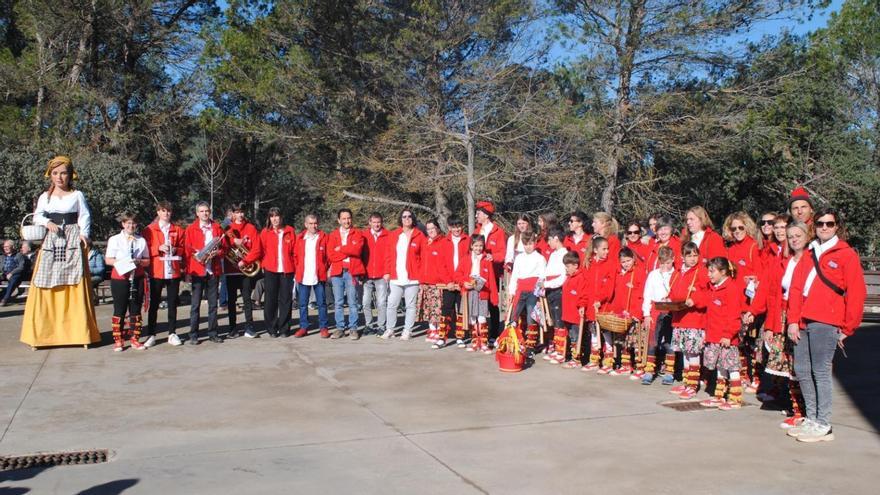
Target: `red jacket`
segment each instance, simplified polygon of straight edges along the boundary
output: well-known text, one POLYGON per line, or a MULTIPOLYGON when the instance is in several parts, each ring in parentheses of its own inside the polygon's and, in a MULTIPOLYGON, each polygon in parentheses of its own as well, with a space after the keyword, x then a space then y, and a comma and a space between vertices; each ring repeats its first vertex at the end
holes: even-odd
MULTIPOLYGON (((149 269, 150 278, 165 279, 165 262, 158 258, 166 256, 158 249, 167 242, 156 220, 143 230, 142 234, 147 244, 151 263, 149 269)), ((171 250, 168 254, 170 256, 180 256, 182 260, 177 260, 171 261, 172 279, 179 278, 182 274, 185 259, 184 252, 185 233, 184 229, 177 225, 171 223, 169 233, 171 250)))
POLYGON ((580 268, 572 275, 567 277, 562 287, 562 321, 569 324, 578 324, 580 320, 579 308, 586 308, 592 298, 590 294, 590 289, 585 270, 580 268))
POLYGON ((620 240, 617 235, 613 235, 607 238, 609 250, 608 255, 609 260, 619 260, 619 253, 621 249, 621 244, 620 240))
POLYGON ((610 258, 606 258, 602 260, 598 260, 594 258, 586 270, 586 276, 591 293, 591 298, 586 308, 586 319, 590 321, 595 321, 596 317, 596 310, 593 303, 598 302, 604 305, 610 302, 614 292, 616 275, 619 268, 619 262, 610 258))
POLYGON ((550 248, 546 238, 546 235, 542 233, 539 236, 536 242, 536 250, 545 257, 545 259, 549 260, 549 257, 553 250, 550 248))
POLYGON ((718 287, 710 283, 704 288, 694 293, 692 297, 695 307, 706 310, 706 343, 719 343, 722 338, 729 338, 732 346, 738 344, 738 335, 742 325, 742 314, 745 310, 744 303, 742 296, 743 289, 740 283, 731 277, 727 277, 718 287))
POLYGON ((717 257, 727 257, 727 251, 722 236, 707 226, 704 231, 703 238, 699 246, 700 254, 703 263, 706 264, 711 259, 717 257))
POLYGON ((365 249, 363 255, 363 259, 366 266, 366 278, 373 279, 381 278, 386 274, 385 269, 385 259, 387 255, 389 233, 384 227, 379 231, 378 235, 375 239, 370 228, 362 230, 362 234, 365 240, 365 249))
MULTIPOLYGON (((774 258, 766 267, 764 271, 764 278, 757 288, 755 297, 749 306, 748 311, 754 315, 767 314, 762 328, 777 334, 782 333, 785 329, 783 325, 783 314, 787 313, 788 302, 784 297, 782 286, 782 279, 789 264, 794 258, 774 258)), ((805 253, 798 262, 802 261, 809 254, 805 253)))
MULTIPOLYGON (((327 236, 323 231, 317 230, 318 237, 316 245, 316 269, 318 281, 324 283, 327 279, 328 268, 327 249, 327 236)), ((296 270, 295 279, 297 283, 301 283, 303 279, 305 264, 305 251, 307 243, 304 238, 307 230, 303 229, 297 236, 295 244, 295 264, 296 270)))
POLYGON ((592 236, 588 233, 584 233, 583 237, 581 238, 579 242, 575 242, 572 234, 567 235, 562 244, 570 251, 577 252, 580 257, 582 267, 586 264, 585 257, 591 243, 592 236))
MULTIPOLYGON (((195 254, 205 246, 205 236, 200 227, 200 223, 198 220, 187 227, 185 234, 184 249, 186 260, 186 274, 197 276, 206 276, 206 267, 195 259, 195 254)), ((225 251, 225 247, 222 241, 218 246, 218 253, 210 261, 212 269, 214 275, 218 276, 222 274, 222 261, 225 251)), ((224 235, 224 231, 217 222, 211 221, 212 238, 216 238, 224 235)))
MULTIPOLYGON (((494 263, 483 257, 480 261, 480 277, 486 280, 484 285, 480 292, 480 299, 489 301, 494 305, 498 305, 498 294, 496 278, 494 270, 494 263)), ((469 255, 460 260, 458 268, 454 275, 456 283, 463 284, 471 279, 472 257, 469 255)))
POLYGON ((420 283, 433 285, 438 284, 446 284, 452 282, 454 278, 452 266, 452 253, 453 247, 451 242, 445 237, 438 237, 433 240, 426 238, 421 256, 421 264, 418 279, 420 283))
POLYGON ((615 279, 613 296, 610 303, 610 308, 615 314, 622 315, 625 313, 632 317, 641 318, 644 291, 644 287, 646 276, 639 267, 634 265, 629 271, 625 272, 618 270, 615 279))
POLYGON ((651 248, 647 257, 647 260, 645 264, 646 274, 658 267, 659 248, 665 245, 671 248, 674 253, 674 260, 673 265, 676 270, 680 269, 682 263, 681 250, 681 240, 676 237, 670 237, 668 243, 664 244, 659 243, 656 239, 653 239, 650 245, 651 248))
POLYGON ((326 248, 328 261, 330 262, 330 276, 340 276, 346 267, 344 261, 347 257, 349 261, 347 267, 351 276, 361 276, 366 274, 366 269, 362 260, 362 255, 365 243, 365 239, 359 230, 351 228, 349 232, 346 244, 342 246, 341 231, 337 228, 328 235, 326 248))
MULTIPOLYGON (((470 238, 463 233, 458 243, 458 248, 459 264, 463 258, 470 256, 470 238)), ((457 269, 454 265, 454 260, 451 256, 449 262, 452 270, 454 271, 457 269)), ((451 234, 447 234, 447 238, 450 242, 450 244, 454 247, 453 237, 451 234)))
MULTIPOLYGON (((407 276, 411 280, 418 280, 421 270, 421 258, 425 241, 425 235, 418 229, 413 227, 407 248, 406 265, 407 276)), ((385 273, 389 274, 392 281, 398 278, 397 269, 397 244, 400 237, 403 233, 403 228, 400 227, 389 234, 387 255, 385 261, 385 273)))
POLYGON ((727 258, 736 267, 736 274, 735 278, 740 281, 743 281, 745 277, 754 277, 758 280, 761 280, 762 261, 757 242, 749 236, 746 236, 743 241, 731 243, 727 251, 727 258))
MULTIPOLYGON (((502 273, 501 269, 503 268, 506 251, 506 243, 507 237, 503 229, 500 228, 497 223, 493 222, 493 226, 486 240, 485 247, 485 251, 493 256, 493 261, 496 276, 502 273)), ((481 226, 477 225, 473 233, 476 234, 481 234, 481 226)))
MULTIPOLYGON (((671 285, 669 296, 670 301, 683 301, 692 297, 695 292, 701 290, 705 290, 710 285, 707 269, 703 264, 699 263, 696 266, 689 269, 674 279, 671 285)), ((691 307, 680 311, 676 311, 672 312, 672 326, 676 328, 683 328, 706 329, 706 312, 704 308, 691 307)))
MULTIPOLYGON (((281 266, 279 266, 278 247, 278 234, 274 229, 264 228, 259 234, 251 249, 244 260, 245 264, 249 264, 255 261, 260 260, 263 270, 274 273, 281 273, 281 266)), ((297 267, 295 257, 297 241, 295 230, 288 225, 282 228, 282 252, 284 273, 290 274, 295 272, 297 267)))
POLYGON ((823 273, 828 280, 846 292, 844 296, 840 296, 825 284, 817 275, 814 279, 807 296, 802 295, 808 276, 814 267, 810 251, 806 251, 801 261, 796 267, 789 293, 788 322, 799 322, 803 329, 808 320, 825 323, 839 328, 846 335, 852 335, 862 322, 863 313, 866 296, 866 287, 863 270, 858 254, 844 241, 838 240, 837 244, 822 254, 818 261, 823 273))
MULTIPOLYGON (((253 224, 246 222, 239 224, 232 222, 226 232, 234 238, 241 238, 243 241, 242 246, 249 250, 253 250, 255 244, 258 240, 259 234, 256 228, 253 224)), ((225 274, 236 274, 241 273, 237 265, 230 262, 224 257, 223 261, 224 271, 225 274)), ((228 251, 233 245, 233 239, 228 236, 224 240, 224 245, 228 251)))
POLYGON ((652 246, 647 244, 644 244, 640 241, 634 243, 630 241, 626 241, 626 246, 634 253, 635 257, 636 265, 640 267, 644 271, 646 265, 648 255, 649 256, 652 246))

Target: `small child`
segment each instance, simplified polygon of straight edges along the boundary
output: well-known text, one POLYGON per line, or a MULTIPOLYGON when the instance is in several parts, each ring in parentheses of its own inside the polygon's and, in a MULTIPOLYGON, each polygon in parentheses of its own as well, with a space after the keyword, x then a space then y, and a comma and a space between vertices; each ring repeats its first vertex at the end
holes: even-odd
POLYGON ((562 320, 562 288, 567 278, 567 270, 564 262, 564 258, 568 251, 564 246, 565 233, 561 228, 553 227, 546 233, 547 252, 543 253, 548 260, 544 276, 544 289, 554 329, 553 344, 545 349, 544 359, 553 364, 564 363, 566 350, 566 337, 568 330, 562 320))
POLYGON ((531 231, 526 231, 519 237, 525 251, 515 258, 508 288, 508 308, 513 304, 514 310, 510 314, 508 324, 518 321, 520 315, 525 311, 527 327, 523 333, 525 337, 525 347, 530 357, 538 342, 538 325, 532 318, 532 313, 537 303, 537 297, 535 293, 535 288, 543 279, 546 268, 546 260, 536 249, 536 234, 531 231))
POLYGON ((124 212, 118 217, 123 230, 109 239, 107 243, 105 264, 113 266, 110 284, 114 307, 112 319, 112 334, 114 341, 114 352, 124 351, 124 339, 130 337, 130 348, 138 350, 146 350, 145 346, 139 342, 142 324, 141 307, 144 295, 144 268, 149 265, 149 252, 145 239, 136 233, 137 224, 135 214, 128 212, 124 212), (126 312, 129 318, 128 335, 122 335, 126 312))
POLYGON ((592 303, 587 309, 587 318, 590 322, 591 332, 591 349, 589 363, 583 366, 582 371, 597 371, 601 374, 608 374, 612 369, 614 362, 614 350, 611 331, 601 331, 598 324, 596 314, 602 306, 610 303, 614 293, 616 274, 618 267, 618 259, 609 259, 610 246, 609 242, 605 237, 596 236, 592 237, 592 249, 593 255, 587 273, 587 278, 593 286, 593 298, 592 303), (600 348, 602 352, 602 361, 600 367, 600 348))
MULTIPOLYGON (((619 252, 620 268, 617 273, 614 286, 614 292, 610 305, 611 311, 620 316, 633 319, 626 334, 615 334, 611 336, 616 340, 614 343, 620 354, 620 365, 619 369, 608 371, 612 376, 632 374, 631 350, 638 349, 637 340, 639 332, 639 322, 637 318, 641 315, 642 300, 646 274, 635 266, 636 256, 630 248, 624 247, 619 252)), ((638 361, 640 357, 637 352, 635 357, 638 361)))
MULTIPOLYGON (((455 280, 463 289, 464 300, 462 305, 466 307, 467 319, 464 325, 470 325, 472 331, 471 345, 465 349, 472 352, 481 351, 487 354, 492 354, 488 344, 488 331, 486 324, 489 313, 489 303, 498 305, 498 294, 492 260, 488 260, 484 255, 485 237, 479 234, 475 234, 470 237, 470 255, 461 259, 455 274, 455 280)), ((459 339, 458 347, 465 347, 464 339, 459 339)))
POLYGON ((742 404, 742 388, 738 347, 739 335, 742 324, 742 316, 745 309, 742 296, 743 290, 740 284, 734 278, 735 268, 725 257, 711 258, 708 264, 708 276, 710 283, 707 287, 697 291, 686 301, 686 305, 706 309, 706 342, 703 353, 703 364, 709 370, 717 370, 717 382, 713 397, 699 403, 705 407, 716 407, 722 410, 739 409, 742 404), (725 391, 728 395, 725 401, 725 391))
MULTIPOLYGON (((700 357, 704 347, 706 317, 705 310, 693 307, 672 312, 672 324, 673 328, 672 343, 673 349, 684 354, 684 385, 674 387, 669 391, 683 400, 689 400, 696 396, 700 378, 700 357)), ((706 269, 701 262, 701 255, 698 246, 692 242, 688 242, 682 248, 683 264, 680 273, 670 291, 670 299, 676 301, 685 301, 690 298, 693 292, 707 288, 709 281, 706 269)), ((664 378, 664 383, 672 381, 673 374, 669 371, 664 378)), ((667 358, 667 369, 671 369, 668 356, 667 358)))
POLYGON ((641 378, 643 385, 650 385, 655 380, 656 358, 657 347, 664 347, 667 353, 672 352, 670 347, 671 335, 671 318, 668 312, 660 312, 656 308, 654 303, 668 301, 669 293, 676 274, 674 268, 675 254, 669 246, 660 246, 657 252, 658 267, 648 274, 645 285, 642 308, 644 319, 644 324, 648 332, 647 361, 643 370, 639 370, 633 375, 634 379, 641 378))
POLYGON ((557 354, 553 359, 558 364, 564 362, 566 357, 566 338, 567 336, 571 356, 565 366, 569 368, 580 368, 580 358, 582 350, 582 343, 578 341, 579 325, 583 322, 585 314, 585 308, 589 299, 589 285, 586 278, 586 270, 582 269, 580 257, 576 251, 569 251, 564 255, 563 260, 566 272, 566 279, 562 287, 562 316, 559 326, 567 331, 564 335, 554 337, 557 354))

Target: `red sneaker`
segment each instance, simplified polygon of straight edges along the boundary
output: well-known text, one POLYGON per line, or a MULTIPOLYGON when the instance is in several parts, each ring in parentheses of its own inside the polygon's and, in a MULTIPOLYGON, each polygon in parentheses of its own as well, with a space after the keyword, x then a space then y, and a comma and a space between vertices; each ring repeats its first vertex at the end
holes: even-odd
POLYGON ((723 399, 719 399, 714 397, 707 399, 700 402, 700 406, 711 408, 717 408, 721 406, 725 402, 723 399))
POLYGON ((689 400, 693 399, 696 395, 696 390, 695 390, 691 388, 686 388, 677 396, 682 400, 689 400))
POLYGON ((144 345, 140 343, 136 337, 132 337, 130 340, 130 346, 132 349, 139 350, 145 350, 147 349, 144 345))
POLYGON ((803 416, 797 415, 786 418, 780 425, 780 428, 788 430, 789 429, 800 426, 804 420, 803 416))
POLYGON ((678 395, 685 391, 688 387, 685 385, 678 385, 671 388, 669 393, 674 395, 678 395))
POLYGON ((330 331, 326 328, 322 328, 320 331, 320 337, 326 339, 330 337, 331 335, 330 331))
POLYGON ((742 407, 740 403, 739 402, 723 401, 723 403, 718 406, 718 409, 723 411, 727 411, 739 409, 742 407))
POLYGON ((301 338, 307 336, 308 332, 307 329, 303 328, 300 328, 294 335, 294 337, 299 338, 301 338))

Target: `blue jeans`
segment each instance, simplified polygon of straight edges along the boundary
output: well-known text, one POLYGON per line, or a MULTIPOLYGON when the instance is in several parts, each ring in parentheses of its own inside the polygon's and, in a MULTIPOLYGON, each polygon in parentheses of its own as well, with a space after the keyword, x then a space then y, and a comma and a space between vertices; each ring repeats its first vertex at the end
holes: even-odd
POLYGON ((2 298, 3 301, 10 301, 15 295, 15 293, 22 280, 22 272, 19 272, 12 275, 8 281, 5 293, 2 298))
POLYGON ((318 307, 319 325, 320 330, 328 327, 328 322, 327 307, 325 293, 325 282, 319 282, 315 285, 309 285, 297 284, 297 298, 299 306, 300 324, 301 329, 309 329, 308 314, 308 303, 313 289, 318 307))
POLYGON ((337 330, 343 330, 347 328, 351 331, 356 331, 358 327, 360 309, 358 293, 360 282, 357 278, 351 276, 350 271, 344 270, 342 274, 338 276, 331 277, 331 286, 333 291, 336 326, 337 330), (348 328, 345 324, 345 318, 343 304, 346 299, 348 303, 349 309, 348 328))

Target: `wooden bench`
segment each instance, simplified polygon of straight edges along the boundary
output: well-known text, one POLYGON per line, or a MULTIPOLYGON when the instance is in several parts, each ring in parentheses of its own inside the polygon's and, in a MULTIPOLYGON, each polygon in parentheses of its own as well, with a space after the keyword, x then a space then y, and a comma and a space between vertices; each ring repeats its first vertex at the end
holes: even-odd
MULTIPOLYGON (((24 281, 18 286, 17 292, 21 293, 17 298, 26 298, 30 287, 30 281, 24 281)), ((0 284, 0 298, 4 294, 6 289, 8 285, 8 281, 2 281, 0 284)), ((15 294, 13 294, 12 301, 15 302, 16 298, 15 294)))
POLYGON ((865 281, 867 290, 867 294, 864 311, 864 320, 875 321, 880 321, 880 271, 865 271, 865 281))

